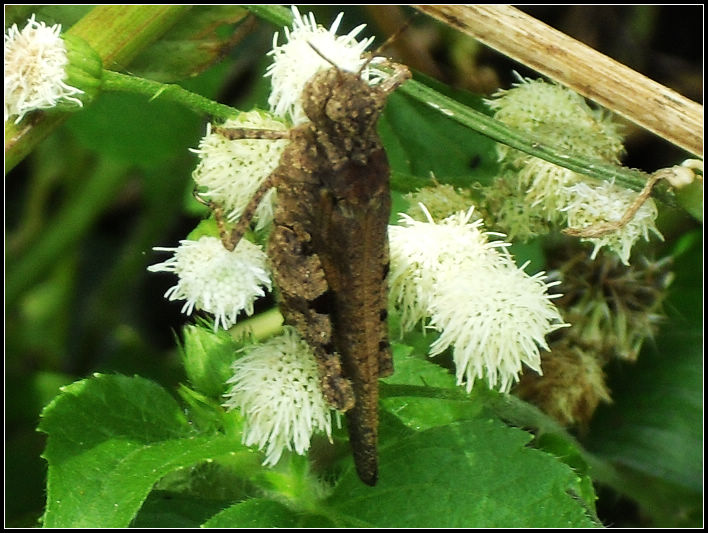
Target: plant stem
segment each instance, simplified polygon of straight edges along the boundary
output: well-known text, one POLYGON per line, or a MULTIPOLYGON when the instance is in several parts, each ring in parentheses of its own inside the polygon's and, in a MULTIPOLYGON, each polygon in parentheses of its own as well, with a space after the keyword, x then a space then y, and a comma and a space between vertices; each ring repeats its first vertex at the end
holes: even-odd
MULTIPOLYGON (((397 89, 450 118, 494 140, 534 156, 595 179, 614 181, 624 187, 640 192, 649 178, 647 174, 638 170, 621 167, 602 161, 575 154, 569 154, 565 151, 547 144, 541 139, 534 138, 528 134, 509 127, 503 123, 454 100, 415 80, 410 80, 397 89)), ((671 205, 675 204, 673 197, 664 189, 654 190, 653 196, 671 205)))
POLYGON ((107 91, 117 91, 138 93, 148 96, 151 100, 161 98, 181 104, 199 114, 205 114, 224 119, 236 117, 241 112, 236 109, 191 92, 176 84, 168 84, 111 71, 104 71, 104 78, 103 89, 107 91))
POLYGON ((564 85, 676 145, 700 157, 703 153, 703 106, 656 82, 511 6, 505 5, 428 5, 414 7, 479 40, 506 55, 564 85))
POLYGON ((262 340, 281 332, 283 325, 283 317, 278 308, 274 307, 238 323, 230 330, 230 334, 234 339, 239 340, 246 336, 251 336, 257 340, 262 340))
MULTIPOLYGON (((541 139, 531 138, 528 134, 517 131, 488 116, 473 110, 421 83, 411 79, 401 86, 398 90, 435 109, 466 126, 495 140, 531 155, 596 179, 613 181, 622 186, 640 192, 649 178, 647 173, 576 155, 570 155, 562 150, 550 146, 541 139)), ((293 15, 287 10, 279 6, 245 6, 258 16, 278 25, 291 25, 293 15)), ((666 187, 657 186, 651 195, 669 205, 677 205, 674 197, 668 192, 666 187)), ((423 9, 427 6, 416 6, 432 15, 442 18, 434 9, 423 9)), ((443 20, 449 25, 458 26, 453 21, 443 20)), ((439 6, 442 8, 453 8, 457 6, 439 6)))
MULTIPOLYGON (((125 68, 138 53, 156 40, 174 24, 191 7, 185 6, 104 5, 95 7, 66 32, 82 38, 97 52, 106 68, 125 68)), ((69 117, 72 113, 39 113, 31 119, 27 118, 17 125, 13 122, 5 123, 5 170, 6 174, 31 152, 33 148, 69 117)))

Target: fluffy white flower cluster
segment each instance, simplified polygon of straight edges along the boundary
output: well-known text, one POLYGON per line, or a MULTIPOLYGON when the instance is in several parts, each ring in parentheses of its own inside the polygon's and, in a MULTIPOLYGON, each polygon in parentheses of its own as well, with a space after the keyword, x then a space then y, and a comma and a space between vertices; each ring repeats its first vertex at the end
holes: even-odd
POLYGON ((163 262, 147 267, 150 272, 172 272, 178 275, 178 283, 164 294, 170 300, 186 300, 181 311, 190 315, 196 308, 215 315, 215 330, 220 325, 226 330, 235 323, 238 315, 243 311, 252 315, 254 301, 265 294, 264 288, 270 289, 271 285, 266 256, 259 246, 246 240, 241 240, 234 251, 225 250, 220 238, 204 236, 197 240, 183 240, 177 248, 156 247, 155 250, 173 252, 173 256, 163 262))
POLYGON ((300 338, 293 328, 286 328, 283 334, 248 348, 246 355, 236 360, 233 365, 234 375, 227 382, 232 386, 227 394, 226 408, 239 408, 246 418, 246 428, 243 435, 243 443, 248 446, 257 445, 260 450, 265 450, 266 458, 263 464, 272 465, 277 463, 285 449, 292 450, 303 455, 309 447, 312 434, 316 431, 324 432, 331 440, 331 427, 332 413, 321 392, 317 365, 307 343, 300 338))
POLYGON ((480 219, 470 223, 471 209, 467 213, 461 212, 436 224, 431 218, 428 222, 418 222, 404 215, 401 226, 392 226, 389 230, 391 255, 390 288, 392 302, 401 310, 403 327, 409 329, 419 320, 430 316, 429 327, 440 332, 440 336, 431 346, 431 355, 435 355, 452 346, 458 384, 465 384, 469 392, 475 380, 485 378, 490 386, 507 392, 525 365, 540 373, 540 349, 548 349, 544 336, 563 326, 561 315, 550 300, 547 289, 555 283, 547 283, 542 272, 531 277, 515 265, 512 258, 505 250, 506 242, 488 240, 489 233, 482 232, 480 219))
MULTIPOLYGON (((575 154, 582 154, 617 163, 624 150, 622 139, 617 126, 605 112, 590 108, 583 97, 559 85, 538 80, 520 78, 512 89, 498 91, 487 103, 495 112, 495 118, 520 130, 535 134, 544 139, 551 139, 554 145, 575 154)), ((516 157, 526 158, 524 154, 504 145, 499 145, 498 149, 501 159, 507 160, 516 157)))
MULTIPOLYGON (((201 139, 198 149, 192 151, 200 156, 200 161, 193 173, 193 178, 196 184, 204 190, 199 194, 222 207, 228 220, 237 220, 260 185, 277 168, 282 152, 289 141, 257 139, 230 140, 219 134, 211 132, 211 125, 207 125, 207 135, 201 139)), ((230 119, 221 125, 225 128, 243 128, 285 131, 286 127, 282 122, 259 110, 239 114, 235 119, 230 119)), ((255 214, 259 229, 272 222, 273 210, 272 190, 261 202, 255 214)))
MULTIPOLYGON (((416 221, 407 215, 401 214, 402 225, 390 226, 389 231, 391 269, 389 275, 390 298, 401 313, 402 325, 404 329, 409 330, 417 323, 430 315, 437 286, 446 273, 457 271, 464 265, 473 268, 484 262, 491 255, 494 248, 506 246, 502 241, 489 241, 486 234, 481 231, 482 220, 470 222, 473 209, 466 213, 461 212, 435 224, 429 214, 427 222, 416 221)), ((421 205, 421 209, 427 214, 427 208, 421 205)))
MULTIPOLYGON (((293 5, 294 20, 292 30, 285 28, 286 43, 278 44, 279 35, 276 31, 273 40, 273 50, 269 53, 273 58, 273 63, 268 67, 266 75, 271 77, 272 90, 268 101, 272 112, 278 116, 287 117, 297 126, 309 120, 302 109, 301 97, 305 85, 318 71, 336 66, 344 71, 357 72, 364 67, 360 77, 372 83, 378 83, 381 79, 381 74, 365 65, 367 60, 362 55, 374 39, 370 37, 361 41, 355 39, 367 25, 359 25, 347 34, 339 36, 336 34, 344 13, 338 15, 329 30, 317 24, 312 12, 303 17, 293 5)), ((371 63, 380 62, 384 58, 375 58, 371 63)))
MULTIPOLYGON (((491 190, 489 197, 502 196, 496 210, 508 234, 522 238, 545 232, 535 221, 543 221, 555 225, 564 225, 579 230, 619 220, 637 195, 608 182, 598 183, 590 182, 579 174, 500 144, 497 151, 505 173, 498 191, 491 190)), ((495 112, 495 118, 513 127, 550 141, 554 145, 573 154, 588 156, 617 165, 624 150, 621 137, 615 124, 601 111, 591 109, 581 96, 561 86, 538 80, 523 79, 511 89, 498 92, 487 103, 495 112)), ((652 199, 648 199, 632 223, 602 237, 583 238, 594 244, 594 256, 601 247, 608 247, 627 264, 634 243, 641 237, 648 240, 650 232, 662 237, 655 226, 657 210, 652 199)))
POLYGON ((66 69, 69 63, 65 42, 60 35, 61 25, 46 26, 44 22, 37 22, 33 14, 23 29, 19 30, 17 25, 13 24, 5 33, 4 44, 4 121, 7 122, 10 117, 15 116, 15 123, 19 123, 29 111, 52 108, 61 102, 71 102, 79 107, 84 104, 75 96, 83 93, 83 91, 66 83, 67 75, 66 69))
MULTIPOLYGON (((568 226, 572 228, 585 228, 590 227, 599 222, 618 222, 636 199, 636 193, 615 186, 608 181, 598 185, 591 185, 582 181, 568 187, 568 198, 567 205, 563 209, 567 214, 568 226)), ((658 212, 655 203, 650 200, 643 204, 632 219, 622 227, 599 237, 587 239, 595 245, 590 258, 595 259, 600 249, 605 246, 613 250, 624 264, 628 265, 633 244, 641 237, 648 241, 650 232, 654 233, 658 238, 663 239, 662 235, 654 225, 658 212)))

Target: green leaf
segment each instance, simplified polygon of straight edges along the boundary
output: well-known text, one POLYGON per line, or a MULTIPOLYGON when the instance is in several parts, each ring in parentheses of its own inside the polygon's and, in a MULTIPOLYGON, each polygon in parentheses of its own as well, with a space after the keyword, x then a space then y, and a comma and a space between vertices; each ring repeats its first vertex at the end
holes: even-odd
POLYGON ((284 527, 290 528, 297 527, 325 527, 330 528, 334 525, 324 517, 305 513, 299 513, 291 509, 284 504, 263 498, 253 498, 234 505, 213 517, 205 523, 203 527, 218 528, 251 528, 284 527))
POLYGON ((659 341, 659 352, 652 354, 645 353, 634 368, 624 374, 622 378, 611 382, 615 395, 615 408, 598 419, 591 429, 594 436, 591 449, 603 457, 696 491, 701 491, 703 480, 701 471, 702 457, 702 399, 699 393, 702 387, 700 371, 702 362, 701 331, 683 331, 666 332, 659 341), (697 347, 692 351, 676 350, 672 347, 686 344, 687 336, 697 347))
POLYGON ((352 468, 345 473, 332 495, 325 503, 332 517, 336 517, 338 525, 356 527, 589 527, 598 525, 588 517, 584 504, 579 496, 581 489, 577 475, 566 465, 549 455, 527 447, 532 435, 517 429, 508 427, 496 419, 475 418, 409 434, 394 442, 382 444, 380 452, 380 473, 378 485, 373 488, 362 485, 352 468))
POLYGON ((593 481, 590 475, 590 467, 583 457, 583 453, 575 443, 570 441, 563 435, 548 433, 538 435, 534 442, 535 447, 551 454, 572 468, 580 477, 580 495, 586 503, 588 509, 594 509, 597 497, 593 485, 593 481))
POLYGON ((291 495, 292 504, 261 498, 250 499, 234 505, 205 522, 206 527, 573 527, 589 527, 598 525, 588 516, 586 503, 581 500, 582 486, 575 472, 556 458, 527 446, 532 437, 523 431, 508 427, 496 419, 480 418, 439 426, 420 432, 404 428, 393 418, 384 415, 382 422, 379 484, 372 488, 364 485, 357 477, 351 459, 329 498, 301 506, 296 495, 291 495))
POLYGON ((167 83, 195 76, 223 58, 234 45, 244 37, 245 33, 239 30, 238 25, 248 13, 242 6, 236 5, 206 6, 193 6, 188 16, 181 18, 164 36, 140 53, 131 64, 130 70, 133 75, 167 83))
POLYGON ((195 528, 200 526, 203 522, 223 509, 224 503, 219 501, 211 500, 202 500, 189 496, 184 496, 167 491, 159 491, 155 490, 148 496, 136 518, 130 526, 134 528, 195 528))
POLYGON ((47 506, 44 518, 44 527, 126 527, 134 517, 154 484, 169 472, 242 449, 241 444, 222 436, 195 436, 179 406, 167 392, 153 382, 137 377, 111 376, 96 374, 93 378, 77 382, 64 388, 62 394, 44 409, 39 429, 48 435, 44 457, 48 463, 47 506))
MULTIPOLYGON (((477 416, 481 410, 482 404, 473 402, 460 393, 460 400, 450 400, 435 398, 407 396, 387 396, 385 385, 382 389, 382 398, 381 403, 383 408, 394 415, 408 427, 416 429, 425 429, 436 426, 444 425, 451 422, 477 416)), ((383 379, 384 384, 399 385, 413 385, 457 390, 454 376, 445 369, 434 363, 418 355, 407 353, 399 347, 402 345, 394 345, 394 364, 395 372, 391 377, 383 379)))
POLYGON ((73 114, 66 125, 82 144, 108 158, 130 162, 148 170, 174 160, 175 154, 184 154, 189 146, 196 146, 202 126, 200 117, 172 103, 159 100, 149 102, 144 96, 126 93, 104 93, 90 106, 80 113, 73 114))
MULTIPOLYGON (((394 345, 394 352, 396 373, 390 378, 386 378, 382 387, 382 406, 409 427, 418 430, 444 426, 454 421, 469 420, 480 420, 480 414, 494 412, 500 402, 506 405, 504 398, 510 400, 514 398, 478 387, 468 395, 456 385, 454 375, 426 358, 410 354, 411 350, 403 350, 394 345), (395 385, 421 386, 431 389, 431 397, 413 396, 414 390, 407 396, 396 396, 406 389, 395 385), (445 399, 447 390, 451 399, 445 399)), ((571 492, 588 516, 595 517, 594 510, 595 496, 587 465, 581 457, 581 451, 567 439, 555 434, 546 434, 541 447, 552 453, 555 461, 562 462, 570 467, 575 476, 571 492)), ((389 431, 385 416, 382 420, 382 449, 386 448, 389 431)), ((533 464, 519 457, 518 467, 521 472, 533 464)), ((429 458, 430 463, 438 471, 440 463, 437 458, 429 458)), ((508 475, 517 476, 501 467, 498 472, 501 477, 508 475)), ((513 445, 518 435, 512 434, 505 446, 513 445)), ((391 452, 382 451, 381 456, 382 465, 391 452)), ((466 449, 461 447, 458 453, 464 454, 466 449)), ((421 468, 425 469, 425 461, 421 459, 421 468)), ((519 490, 519 499, 523 498, 523 490, 519 490)), ((500 456, 509 456, 507 452, 500 452, 500 456)), ((455 527, 455 524, 445 524, 445 527, 455 527)), ((503 411, 509 415, 510 406, 503 411)), ((493 449, 498 443, 490 442, 493 449)), ((447 510, 441 513, 446 516, 447 510)))
POLYGON ((184 339, 181 352, 186 374, 193 387, 198 391, 212 398, 220 399, 226 387, 226 382, 232 375, 231 366, 236 358, 236 350, 235 343, 226 332, 213 332, 201 326, 188 325, 184 327, 183 332, 184 339))
MULTIPOLYGON (((476 182, 488 183, 496 172, 497 167, 495 143, 488 138, 452 120, 448 119, 426 105, 404 94, 394 93, 390 97, 379 126, 382 140, 386 148, 394 178, 394 186, 405 192, 421 186, 420 178, 429 180, 431 171, 439 182, 452 184, 456 186, 469 186, 476 182), (407 175, 416 177, 408 185, 399 178, 407 175)), ((466 97, 471 101, 473 94, 466 97)))

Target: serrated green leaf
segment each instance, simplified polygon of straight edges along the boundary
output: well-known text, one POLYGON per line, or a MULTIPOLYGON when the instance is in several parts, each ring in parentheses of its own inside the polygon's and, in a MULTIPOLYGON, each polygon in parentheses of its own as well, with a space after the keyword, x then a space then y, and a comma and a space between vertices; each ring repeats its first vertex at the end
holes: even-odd
POLYGON ((39 429, 51 437, 46 450, 57 460, 75 456, 74 450, 60 447, 76 438, 72 446, 77 449, 88 449, 103 442, 112 433, 137 442, 152 442, 189 435, 191 430, 179 406, 169 394, 157 384, 143 378, 95 374, 92 378, 79 381, 62 388, 62 392, 43 411, 39 429), (110 430, 109 434, 100 431, 101 427, 110 430))
POLYGON ((588 464, 584 459, 581 452, 575 444, 558 434, 545 433, 538 436, 534 441, 535 447, 551 454, 572 468, 580 477, 580 495, 586 503, 589 509, 594 509, 596 499, 596 495, 589 472, 590 468, 588 464))
POLYGON ((44 527, 126 527, 132 520, 154 484, 169 472, 236 451, 241 445, 223 436, 195 436, 179 406, 170 395, 154 382, 137 377, 96 375, 92 378, 77 382, 67 387, 43 412, 39 429, 48 435, 44 457, 49 464, 46 511, 44 517, 44 527))
MULTIPOLYGON (((484 409, 501 416, 494 411, 501 405, 505 405, 504 414, 516 413, 515 419, 523 421, 520 425, 534 427, 535 418, 526 417, 527 411, 513 407, 527 406, 524 402, 504 394, 484 389, 480 383, 470 394, 465 394, 463 389, 455 384, 455 379, 450 372, 420 355, 412 355, 410 347, 394 344, 394 365, 397 372, 391 377, 383 380, 381 404, 383 408, 395 416, 408 427, 419 430, 447 424, 451 422, 478 417, 484 409), (385 385, 408 385, 431 388, 429 396, 400 395, 401 388, 388 387, 385 385), (441 397, 448 392, 457 399, 441 397)), ((588 466, 575 442, 570 440, 566 434, 542 433, 542 437, 535 442, 536 447, 547 451, 572 468, 579 475, 580 479, 578 495, 583 499, 591 513, 594 508, 596 496, 588 470, 588 466)), ((386 435, 387 428, 385 418, 382 421, 382 436, 386 435)))
POLYGON ((203 327, 194 325, 184 327, 183 332, 184 339, 181 352, 186 374, 193 387, 198 391, 212 398, 220 399, 226 387, 226 382, 233 374, 230 367, 236 358, 234 342, 227 333, 210 331, 203 327))
POLYGON ((548 454, 526 447, 532 436, 518 429, 509 427, 495 419, 476 418, 413 433, 394 443, 381 445, 379 483, 373 488, 362 485, 352 468, 343 476, 334 493, 325 503, 340 525, 354 527, 501 527, 592 527, 598 525, 588 517, 584 504, 579 496, 581 489, 577 475, 567 466, 548 454))
MULTIPOLYGON (((456 388, 455 378, 448 370, 436 364, 433 360, 408 346, 394 343, 394 355, 395 373, 388 378, 384 378, 384 382, 388 383, 450 388, 456 388)), ((430 334, 427 338, 427 345, 436 337, 430 334)))
POLYGON ((298 528, 309 527, 323 527, 330 528, 334 525, 324 517, 318 515, 299 513, 278 502, 262 498, 253 498, 234 505, 208 520, 202 527, 217 528, 255 528, 278 527, 298 528))
MULTIPOLYGON (((383 397, 381 403, 383 408, 394 415, 408 427, 416 429, 424 429, 449 423, 458 420, 478 416, 482 405, 469 400, 463 401, 424 397, 403 396, 405 397, 383 397)), ((382 381, 387 384, 413 385, 449 389, 456 389, 455 378, 447 370, 419 355, 411 354, 401 350, 394 349, 394 363, 395 373, 382 381)))

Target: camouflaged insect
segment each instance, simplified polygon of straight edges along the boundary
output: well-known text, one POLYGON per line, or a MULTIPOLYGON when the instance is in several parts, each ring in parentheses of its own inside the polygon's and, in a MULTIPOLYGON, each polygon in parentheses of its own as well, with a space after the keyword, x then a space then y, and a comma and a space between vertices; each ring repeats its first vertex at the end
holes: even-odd
POLYGON ((393 372, 387 325, 387 275, 389 262, 387 230, 391 207, 388 160, 377 133, 377 123, 390 93, 411 77, 406 66, 392 64, 392 75, 378 85, 372 87, 357 74, 331 68, 319 72, 306 84, 302 96, 303 108, 310 121, 287 132, 260 130, 216 128, 219 133, 231 139, 257 138, 266 139, 288 138, 290 142, 282 154, 279 165, 260 187, 231 233, 223 235, 225 245, 232 250, 245 231, 262 196, 272 187, 277 187, 277 204, 268 252, 286 324, 293 326, 312 348, 319 366, 323 393, 332 407, 345 412, 357 473, 366 484, 375 485, 378 474, 377 438, 378 430, 378 379, 393 372))

